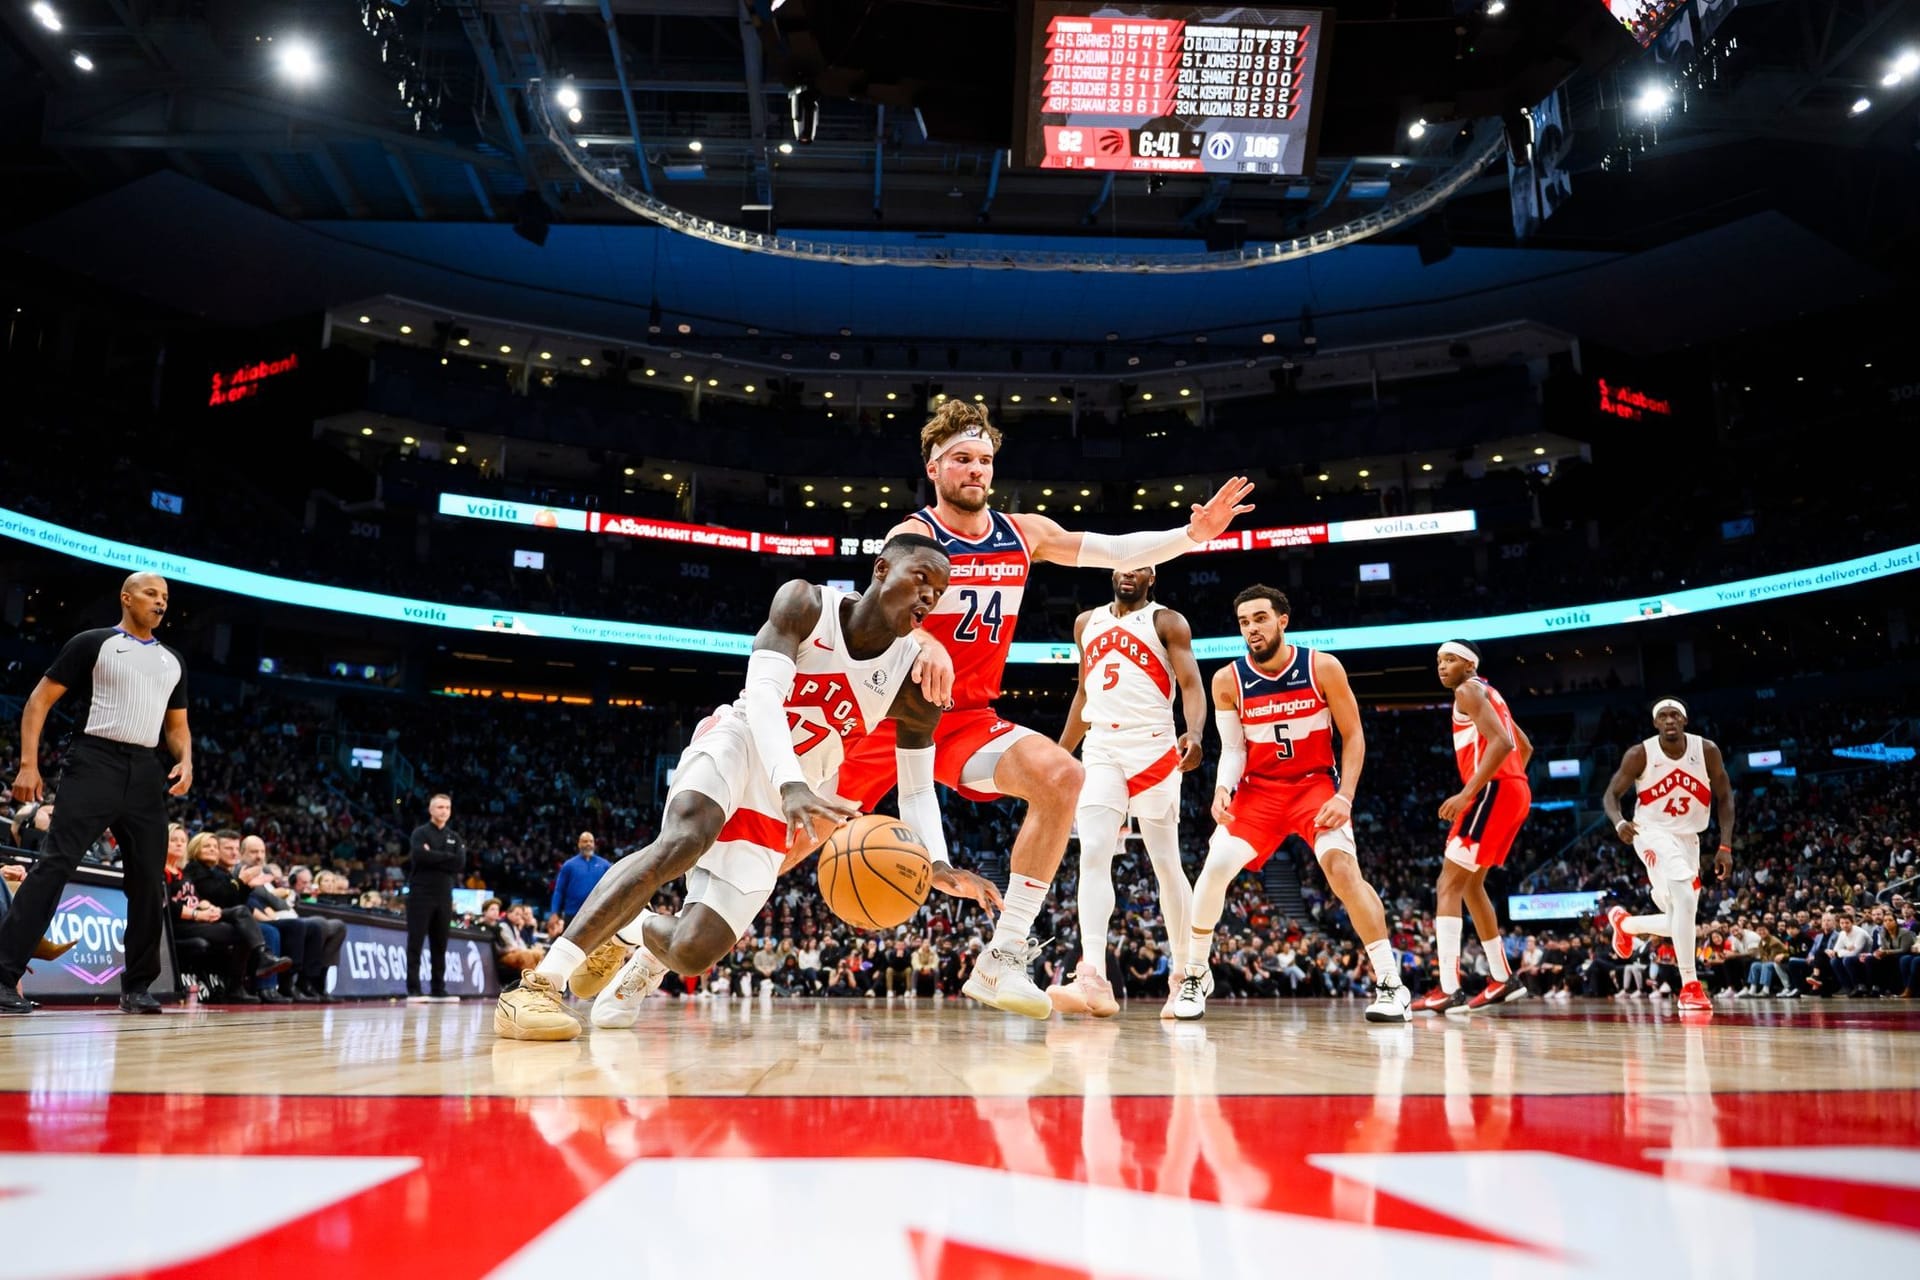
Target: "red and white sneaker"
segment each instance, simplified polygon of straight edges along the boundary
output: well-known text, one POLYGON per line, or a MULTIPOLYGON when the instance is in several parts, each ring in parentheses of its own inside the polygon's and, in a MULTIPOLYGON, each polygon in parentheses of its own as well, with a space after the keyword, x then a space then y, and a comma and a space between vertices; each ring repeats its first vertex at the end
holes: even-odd
POLYGON ((1614 954, 1622 961, 1630 960, 1633 952, 1633 936, 1625 931, 1622 925, 1629 914, 1625 908, 1615 905, 1609 909, 1601 922, 1612 930, 1612 943, 1614 954))
POLYGON ((1107 979, 1084 958, 1069 983, 1050 985, 1046 993, 1055 1011, 1065 1014, 1088 1014, 1097 1018, 1110 1018, 1118 1012, 1119 1004, 1107 979))
POLYGON ((1711 998, 1705 991, 1702 983, 1696 980, 1683 985, 1677 1001, 1678 1010, 1682 1012, 1712 1012, 1713 1006, 1711 998))
POLYGON ((1467 1003, 1469 1012, 1478 1012, 1492 1005, 1509 1002, 1526 997, 1528 991, 1517 975, 1511 975, 1505 982, 1491 982, 1467 1003))
POLYGON ((1452 993, 1447 993, 1440 987, 1436 986, 1422 996, 1414 1000, 1409 1008, 1413 1014, 1441 1014, 1454 1007, 1467 1005, 1468 1000, 1463 991, 1457 990, 1452 993))

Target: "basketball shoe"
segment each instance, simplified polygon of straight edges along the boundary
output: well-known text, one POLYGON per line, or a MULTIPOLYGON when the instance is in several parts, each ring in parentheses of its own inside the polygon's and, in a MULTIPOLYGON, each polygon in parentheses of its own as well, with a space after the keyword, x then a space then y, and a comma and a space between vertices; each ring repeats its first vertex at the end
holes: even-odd
POLYGON ((1477 1012, 1493 1005, 1505 1003, 1524 998, 1529 993, 1517 975, 1511 975, 1505 982, 1491 982, 1467 1003, 1468 1011, 1477 1012))
MULTIPOLYGON (((568 980, 568 988, 574 996, 583 999, 593 999, 608 985, 633 953, 635 949, 615 935, 593 950, 582 965, 571 974, 568 980)), ((643 910, 642 918, 652 913, 643 910)))
POLYGON ((1064 1014, 1090 1014, 1097 1018, 1110 1018, 1118 1012, 1119 1004, 1108 981, 1089 960, 1082 959, 1070 983, 1051 985, 1045 992, 1054 1010, 1064 1014))
POLYGON ((595 1028, 628 1028, 633 1026, 645 1001, 658 989, 668 971, 667 967, 642 949, 636 948, 619 971, 615 982, 599 992, 592 1007, 589 1020, 595 1028))
POLYGON ((494 1017, 495 1034, 504 1039, 527 1040, 572 1040, 580 1034, 582 1027, 563 1007, 559 985, 551 978, 531 969, 524 971, 518 987, 499 996, 494 1017))
POLYGON ((1469 1002, 1463 990, 1456 989, 1452 994, 1437 986, 1411 1003, 1410 1009, 1411 1013, 1428 1014, 1443 1014, 1453 1009, 1466 1006, 1469 1002))
POLYGON ((1626 932, 1622 926, 1629 914, 1626 908, 1616 905, 1609 909, 1602 919, 1603 925, 1611 930, 1613 951, 1617 958, 1623 961, 1630 960, 1633 952, 1633 935, 1626 932))
POLYGON ((1713 1006, 1711 998, 1699 981, 1695 980, 1684 984, 1679 994, 1677 1006, 1681 1012, 1712 1012, 1713 1006))
POLYGON ((1411 994, 1403 984, 1397 982, 1392 984, 1377 984, 1375 997, 1365 1010, 1366 1021, 1378 1023, 1406 1023, 1411 1021, 1411 994))
MULTIPOLYGON (((1160 1019, 1165 1020, 1174 1020, 1179 1017, 1176 1007, 1180 997, 1181 983, 1172 983, 1169 994, 1160 1011, 1160 1019)), ((1214 990, 1214 979, 1210 967, 1201 980, 1201 993, 1203 997, 1210 996, 1214 990)))
POLYGON ((1176 1020, 1189 1021, 1201 1018, 1205 1013, 1210 973, 1196 974, 1190 968, 1183 977, 1174 995, 1172 1006, 1173 1015, 1176 1020))
POLYGON ((1047 995, 1031 980, 1030 967, 1038 947, 1029 939, 1022 939, 1016 942, 988 948, 980 953, 963 988, 963 994, 984 1004, 1038 1020, 1044 1020, 1052 1016, 1053 1006, 1047 995))

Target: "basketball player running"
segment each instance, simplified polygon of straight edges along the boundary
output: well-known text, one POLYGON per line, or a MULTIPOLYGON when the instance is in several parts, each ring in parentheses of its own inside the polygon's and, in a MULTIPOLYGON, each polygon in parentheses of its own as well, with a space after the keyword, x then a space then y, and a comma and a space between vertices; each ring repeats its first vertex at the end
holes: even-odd
POLYGON ((1525 996, 1527 990, 1512 973, 1500 938, 1494 905, 1484 886, 1488 871, 1503 864, 1531 808, 1531 793, 1526 771, 1533 745, 1514 720, 1504 697, 1478 673, 1479 649, 1467 641, 1451 640, 1439 646, 1436 659, 1440 683, 1453 692, 1452 742, 1463 787, 1440 806, 1439 819, 1452 823, 1436 888, 1437 908, 1435 923, 1440 986, 1413 1004, 1415 1013, 1469 1013, 1525 996), (1493 981, 1470 1001, 1459 987, 1463 900, 1473 919, 1493 981))
MULTIPOLYGON (((1077 810, 1080 856, 1078 911, 1082 956, 1073 979, 1046 991, 1056 1011, 1109 1017, 1119 1011, 1106 967, 1106 940, 1116 899, 1112 870, 1120 834, 1129 814, 1137 820, 1158 885, 1171 957, 1187 938, 1193 893, 1182 864, 1177 833, 1181 777, 1201 761, 1206 694, 1192 651, 1191 627, 1185 617, 1153 600, 1154 569, 1116 570, 1111 603, 1082 613, 1074 623, 1074 641, 1081 658, 1082 675, 1058 742, 1069 753, 1086 740, 1082 757, 1085 776, 1077 810), (1186 730, 1175 739, 1172 705, 1177 682, 1186 730)), ((1171 1018, 1172 993, 1161 1015, 1171 1018)))
POLYGON ((660 835, 648 846, 619 862, 602 878, 546 958, 498 1001, 493 1026, 503 1039, 572 1040, 581 1028, 560 1002, 560 988, 592 952, 630 921, 642 926, 627 937, 635 963, 688 973, 702 972, 728 950, 768 899, 788 849, 802 839, 816 843, 858 811, 824 790, 847 746, 888 716, 899 723, 897 762, 902 820, 919 834, 936 861, 934 883, 948 890, 988 888, 978 877, 960 877, 947 865, 933 775, 933 729, 941 712, 910 679, 922 642, 914 630, 934 607, 949 579, 948 559, 937 543, 922 536, 895 536, 875 562, 870 590, 856 597, 798 580, 783 585, 754 643, 741 696, 702 724, 683 755, 669 793, 660 835), (684 874, 689 879, 686 909, 673 920, 641 912, 663 884, 684 874))
POLYGON ((1716 875, 1723 879, 1731 873, 1735 809, 1733 788, 1717 744, 1686 732, 1687 710, 1678 699, 1662 698, 1652 710, 1656 735, 1628 749, 1603 798, 1603 807, 1621 841, 1632 846, 1647 869, 1657 914, 1631 916, 1622 906, 1612 906, 1603 919, 1612 930, 1615 955, 1624 960, 1632 955, 1632 935, 1670 938, 1682 982, 1677 1007, 1684 1012, 1712 1011, 1711 1000, 1697 978, 1696 918, 1699 896, 1700 837, 1709 824, 1709 805, 1716 809, 1720 840, 1715 861, 1716 875), (1637 798, 1631 819, 1623 814, 1620 799, 1631 792, 1637 798))
MULTIPOLYGON (((926 474, 937 494, 936 502, 897 525, 892 533, 931 534, 952 559, 952 582, 925 626, 951 652, 955 674, 953 703, 936 728, 935 778, 967 798, 987 802, 1007 795, 1028 801, 1027 812, 1011 849, 1009 887, 993 936, 973 966, 963 992, 977 1001, 1040 1020, 1051 1016, 1052 1004, 1029 974, 1035 948, 1028 936, 1067 845, 1083 775, 1082 767, 1053 740, 1004 719, 994 710, 1028 574, 1034 562, 1117 569, 1155 565, 1195 549, 1223 533, 1235 516, 1254 510, 1240 502, 1253 488, 1244 477, 1232 477, 1206 504, 1194 504, 1188 525, 1165 531, 1112 535, 1066 531, 1045 515, 1000 513, 988 506, 1000 433, 978 406, 948 400, 920 433, 926 474)), ((884 723, 848 753, 837 792, 868 810, 887 791, 892 732, 884 723)))
POLYGON ((1329 884, 1345 907, 1373 967, 1377 994, 1364 1013, 1370 1022, 1409 1022, 1411 995, 1402 984, 1380 897, 1361 874, 1351 822, 1352 802, 1364 762, 1365 744, 1356 701, 1342 664, 1331 655, 1294 646, 1284 639, 1291 609, 1285 594, 1274 588, 1256 584, 1235 597, 1235 611, 1248 653, 1213 674, 1212 695, 1222 745, 1212 812, 1217 823, 1195 891, 1190 940, 1173 1014, 1184 1021, 1204 1016, 1212 946, 1229 886, 1242 869, 1257 870, 1288 836, 1296 835, 1310 844, 1329 884), (1341 766, 1334 767, 1332 731, 1341 738, 1341 766))

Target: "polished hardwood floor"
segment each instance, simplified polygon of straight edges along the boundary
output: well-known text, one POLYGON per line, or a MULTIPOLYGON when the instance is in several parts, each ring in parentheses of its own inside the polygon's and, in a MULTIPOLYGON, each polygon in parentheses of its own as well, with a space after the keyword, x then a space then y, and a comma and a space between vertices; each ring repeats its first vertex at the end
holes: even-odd
POLYGON ((559 1043, 497 1042, 489 1004, 174 1009, 157 1018, 54 1008, 0 1025, 0 1276, 408 1274, 552 1274, 583 1266, 686 1277, 747 1265, 764 1277, 1263 1276, 1322 1261, 1342 1274, 1614 1274, 1629 1241, 1634 1269, 1674 1275, 1758 1275, 1849 1264, 1912 1274, 1920 1259, 1920 1005, 1895 1001, 1729 1002, 1701 1021, 1643 1002, 1518 1003, 1491 1015, 1369 1027, 1355 1002, 1214 1002, 1205 1021, 1178 1025, 1137 1004, 1111 1020, 1023 1021, 961 1001, 734 1001, 653 1001, 636 1028, 559 1043))

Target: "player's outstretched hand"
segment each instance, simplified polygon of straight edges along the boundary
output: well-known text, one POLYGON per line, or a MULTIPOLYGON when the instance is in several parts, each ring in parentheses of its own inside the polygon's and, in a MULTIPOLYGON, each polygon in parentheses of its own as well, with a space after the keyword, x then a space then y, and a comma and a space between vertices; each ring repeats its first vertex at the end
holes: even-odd
POLYGON ((1179 753, 1178 770, 1183 773, 1190 772, 1202 762, 1202 746, 1199 734, 1182 733, 1177 740, 1176 748, 1179 753))
POLYGON ((973 900, 997 913, 1003 910, 1003 902, 1000 894, 990 881, 970 871, 962 870, 943 862, 934 864, 931 887, 951 896, 973 900))
POLYGON ((928 703, 944 709, 951 705, 955 674, 952 657, 944 646, 923 632, 921 636, 921 646, 910 672, 911 679, 920 686, 921 693, 928 703))
POLYGON ((1210 812, 1217 825, 1226 825, 1229 817, 1231 800, 1231 794, 1224 788, 1216 788, 1210 812))
POLYGON ((1192 503, 1192 514, 1188 528, 1188 536, 1194 541, 1204 543, 1222 535, 1235 517, 1255 510, 1255 505, 1240 502, 1252 491, 1253 484, 1244 476, 1231 477, 1205 504, 1192 503))
POLYGON ((860 812, 859 807, 835 796, 823 798, 802 782, 788 782, 781 787, 781 802, 788 829, 789 849, 804 839, 816 844, 831 835, 834 829, 858 816, 860 812))
POLYGON ((1347 825, 1351 816, 1351 802, 1345 796, 1336 794, 1323 804, 1315 817, 1315 828, 1321 830, 1332 830, 1347 825))

